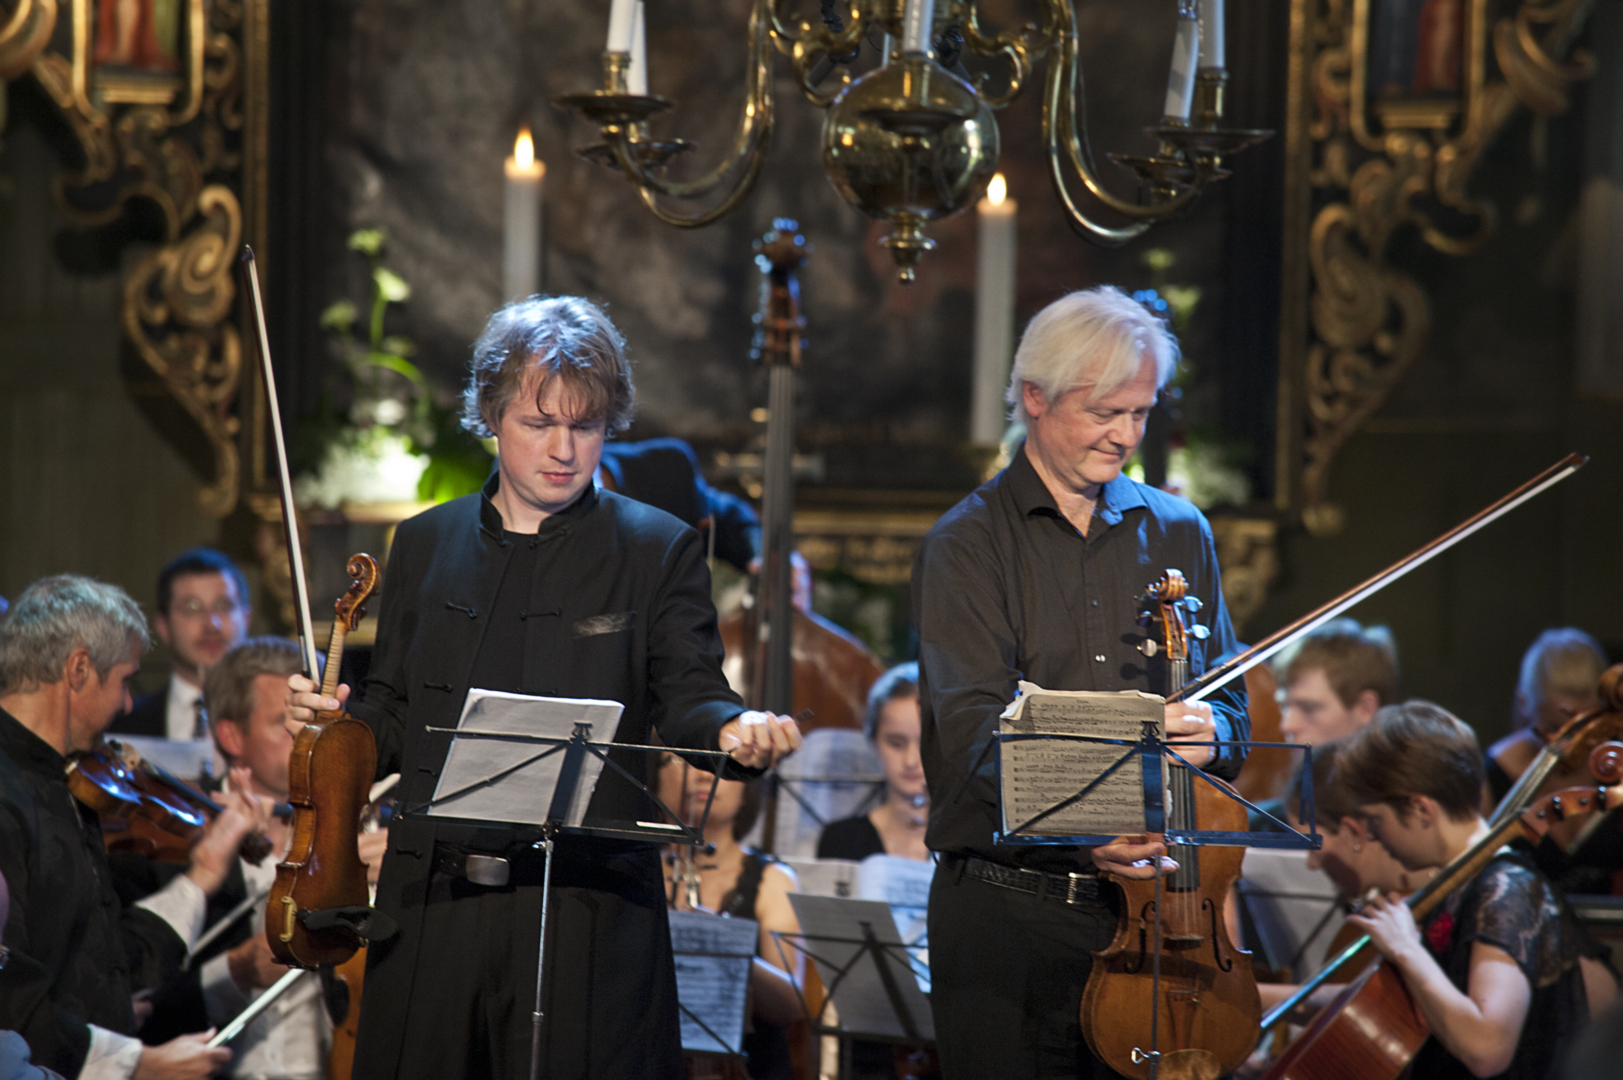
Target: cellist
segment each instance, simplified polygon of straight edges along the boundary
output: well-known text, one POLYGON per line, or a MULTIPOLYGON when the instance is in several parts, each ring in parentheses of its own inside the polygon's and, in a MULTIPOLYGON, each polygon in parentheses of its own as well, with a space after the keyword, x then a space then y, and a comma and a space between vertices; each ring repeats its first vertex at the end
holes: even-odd
MULTIPOLYGON (((1559 892, 1523 854, 1507 847, 1418 926, 1409 907, 1395 896, 1375 898, 1348 919, 1361 927, 1400 977, 1432 1033, 1413 1061, 1412 1075, 1425 1078, 1506 1077, 1516 1080, 1556 1075, 1562 1055, 1589 1014, 1591 995, 1616 997, 1617 985, 1608 973, 1586 979, 1575 916, 1559 892)), ((1375 839, 1409 871, 1445 866, 1489 832, 1479 810, 1483 759, 1472 729, 1440 707, 1421 700, 1381 709, 1368 727, 1338 747, 1334 782, 1355 803, 1375 839)))
MULTIPOLYGON (((1137 599, 1153 579, 1173 568, 1184 571, 1209 637, 1190 641, 1191 678, 1237 645, 1223 600, 1211 528, 1193 505, 1126 477, 1121 472, 1143 438, 1147 417, 1176 368, 1177 344, 1164 323, 1121 291, 1105 287, 1063 296, 1037 315, 1025 331, 1015 357, 1006 400, 1028 431, 1010 466, 947 513, 921 545, 912 580, 914 625, 919 629, 923 761, 931 799, 926 845, 941 855, 930 898, 932 1005, 944 1078, 1109 1076, 1085 1044, 1078 1011, 1095 952, 1108 946, 1116 932, 1115 888, 1099 881, 1100 870, 1144 880, 1166 865, 1164 845, 1129 836, 1095 849, 994 847, 998 800, 990 766, 970 775, 1022 677, 1052 690, 1167 690, 1168 669, 1136 648, 1145 642, 1137 599)), ((1167 706, 1166 729, 1172 741, 1245 740, 1249 730, 1243 685, 1236 679, 1199 704, 1167 706)), ((1238 773, 1242 752, 1190 747, 1185 759, 1227 779, 1238 773)))
MULTIPOLYGON (((616 741, 647 745, 653 727, 673 749, 727 750, 744 769, 769 766, 801 741, 793 720, 746 711, 721 674, 722 652, 700 536, 677 518, 593 485, 605 440, 630 425, 635 393, 622 335, 598 307, 578 297, 546 297, 517 302, 494 314, 474 346, 465 394, 464 426, 499 440, 498 469, 480 492, 431 509, 399 526, 387 569, 372 669, 354 715, 370 725, 377 740, 379 776, 401 772, 399 799, 408 812, 391 827, 376 903, 401 925, 398 938, 371 943, 353 1074, 360 1079, 527 1076, 543 867, 535 830, 430 822, 409 812, 431 798, 447 749, 425 727, 453 728, 469 688, 618 701, 625 706, 616 741), (505 863, 506 885, 483 884, 469 867, 505 863)), ((558 840, 552 878, 542 1075, 670 1079, 682 1075, 676 988, 658 849, 635 842, 565 835, 558 840)), ((652 815, 626 781, 605 770, 591 812, 619 821, 652 815)), ((297 675, 291 681, 290 722, 339 705, 297 675)))

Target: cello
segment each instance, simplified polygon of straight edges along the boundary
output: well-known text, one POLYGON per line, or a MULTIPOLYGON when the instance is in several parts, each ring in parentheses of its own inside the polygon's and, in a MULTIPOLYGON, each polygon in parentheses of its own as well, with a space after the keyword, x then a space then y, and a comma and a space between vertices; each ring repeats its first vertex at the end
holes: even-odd
MULTIPOLYGON (((1093 1054, 1119 1073, 1134 1078, 1167 1077, 1214 1080, 1242 1065, 1256 1044, 1261 1008, 1248 954, 1230 941, 1224 914, 1225 901, 1240 872, 1244 848, 1168 845, 1178 870, 1143 881, 1102 874, 1121 889, 1123 901, 1116 936, 1107 948, 1098 952, 1083 994, 1080 1016, 1083 1033, 1093 1054)), ((1175 830, 1245 831, 1246 807, 1217 788, 1232 789, 1211 777, 1197 782, 1192 767, 1169 760, 1166 765, 1167 824, 1175 830)), ((1184 619, 1201 608, 1180 571, 1171 568, 1146 591, 1152 610, 1149 619, 1160 626, 1160 649, 1166 656, 1170 697, 1188 681, 1188 636, 1204 637, 1204 626, 1189 627, 1184 619)))
MULTIPOLYGON (((1378 960, 1335 998, 1271 1066, 1264 1080, 1392 1080, 1402 1073, 1430 1035, 1430 1029, 1396 970, 1378 960)), ((1406 901, 1418 923, 1452 894, 1473 880, 1508 842, 1519 837, 1536 845, 1553 823, 1606 810, 1623 801, 1623 742, 1600 742, 1588 753, 1588 766, 1596 786, 1570 788, 1545 796, 1524 812, 1505 814, 1485 835, 1406 901)))

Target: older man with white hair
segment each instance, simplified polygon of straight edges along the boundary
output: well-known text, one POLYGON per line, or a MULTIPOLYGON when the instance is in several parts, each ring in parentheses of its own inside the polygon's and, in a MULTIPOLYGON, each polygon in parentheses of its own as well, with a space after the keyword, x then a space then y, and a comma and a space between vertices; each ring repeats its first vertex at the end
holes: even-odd
MULTIPOLYGON (((1103 847, 999 846, 992 840, 999 821, 995 771, 982 756, 1021 678, 1055 690, 1169 692, 1164 655, 1150 658, 1138 618, 1144 586, 1171 568, 1185 573, 1209 637, 1189 640, 1192 677, 1236 647, 1208 523, 1190 503, 1125 477, 1123 468, 1143 438, 1147 416, 1176 367, 1177 344, 1160 319, 1113 287, 1068 294, 1036 315, 1017 349, 1007 400, 1028 431, 1010 466, 943 516, 921 545, 912 579, 914 618, 920 634, 922 747, 932 806, 926 842, 941 857, 931 893, 929 919, 935 1023, 944 1078, 1113 1076, 1086 1048, 1078 1012, 1095 951, 1107 947, 1116 929, 1120 890, 1099 878, 1100 871, 1132 878, 1151 878, 1164 861, 1164 845, 1126 835, 1103 847)), ((1174 741, 1244 740, 1249 732, 1243 687, 1233 682, 1200 704, 1166 706, 1167 737, 1174 741)), ((1235 776, 1244 753, 1191 746, 1182 756, 1218 776, 1235 776)))

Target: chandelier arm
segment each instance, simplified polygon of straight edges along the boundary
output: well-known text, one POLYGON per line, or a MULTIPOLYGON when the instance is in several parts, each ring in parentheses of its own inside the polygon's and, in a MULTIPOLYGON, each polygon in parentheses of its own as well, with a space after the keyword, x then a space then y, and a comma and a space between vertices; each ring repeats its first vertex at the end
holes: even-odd
MULTIPOLYGON (((740 161, 763 156, 773 125, 774 110, 770 75, 771 52, 768 14, 773 0, 756 0, 752 8, 749 26, 751 49, 744 111, 731 149, 711 173, 692 181, 669 181, 656 176, 641 163, 629 127, 623 127, 609 139, 618 167, 642 193, 650 191, 674 199, 689 200, 704 196, 717 188, 737 167, 740 161)), ((749 192, 760 170, 757 164, 728 195, 724 205, 736 206, 749 192)))
MULTIPOLYGON (((1200 178, 1172 199, 1149 206, 1128 202, 1112 194, 1098 179, 1087 137, 1085 114, 1079 119, 1077 109, 1086 110, 1073 0, 1053 0, 1060 13, 1061 40, 1058 55, 1049 65, 1043 114, 1044 127, 1055 184, 1068 208, 1077 213, 1070 197, 1064 192, 1059 157, 1062 146, 1073 168, 1091 194, 1110 210, 1139 222, 1151 223, 1169 218, 1183 211, 1199 197, 1203 184, 1200 178)), ((1112 242, 1122 242, 1144 231, 1140 229, 1112 242)), ((1089 222, 1090 232, 1098 228, 1089 222)), ((1125 230, 1107 230, 1107 234, 1125 230)))
MULTIPOLYGON (((722 202, 708 210, 689 215, 680 214, 660 206, 655 192, 649 187, 639 186, 638 193, 643 203, 661 222, 681 228, 697 228, 710 224, 736 209, 751 193, 764 167, 767 147, 763 140, 751 149, 739 181, 722 202)), ((617 143, 615 156, 624 157, 623 153, 617 143)))
POLYGON ((797 84, 806 98, 819 107, 827 108, 851 83, 849 72, 840 64, 840 81, 832 89, 820 90, 811 80, 811 72, 823 57, 848 56, 861 47, 869 22, 868 15, 855 0, 849 3, 842 31, 834 33, 825 22, 799 21, 799 33, 789 34, 778 17, 777 5, 786 0, 772 0, 772 32, 779 49, 791 56, 797 84))
POLYGON ((984 74, 976 83, 982 99, 992 108, 1000 110, 1020 95, 1029 76, 1033 61, 1047 53, 1051 38, 1047 26, 1034 44, 1022 33, 1008 31, 992 36, 985 35, 979 27, 977 0, 963 0, 954 6, 961 19, 961 29, 966 46, 978 54, 989 57, 1003 56, 1010 67, 1009 86, 1002 95, 994 95, 984 92, 984 74))

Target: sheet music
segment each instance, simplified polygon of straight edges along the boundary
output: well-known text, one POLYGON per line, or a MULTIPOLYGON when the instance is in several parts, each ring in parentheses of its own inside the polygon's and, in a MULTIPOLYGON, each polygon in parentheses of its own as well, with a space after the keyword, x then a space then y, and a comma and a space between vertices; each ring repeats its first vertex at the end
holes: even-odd
MULTIPOLYGON (((565 754, 562 749, 540 758, 553 745, 519 740, 457 738, 450 749, 428 813, 432 816, 541 825, 545 822, 565 754)), ((531 696, 481 689, 469 690, 457 727, 459 732, 470 731, 567 738, 580 722, 589 725, 591 742, 609 741, 617 728, 623 705, 612 701, 531 696)), ((579 827, 605 762, 591 752, 586 754, 565 825, 579 827)))
POLYGON ((786 858, 782 860, 796 874, 800 892, 811 895, 851 898, 857 896, 858 862, 847 860, 799 858, 786 858))
POLYGON ((1323 965, 1329 945, 1345 921, 1335 887, 1326 874, 1307 866, 1307 851, 1253 848, 1246 850, 1241 877, 1236 886, 1260 939, 1253 947, 1260 948, 1270 967, 1277 969, 1293 963, 1292 978, 1300 982, 1311 978, 1323 965))
POLYGON ((867 811, 882 798, 883 773, 876 751, 861 731, 835 728, 817 728, 806 735, 802 747, 775 770, 781 786, 778 796, 772 850, 781 857, 811 858, 815 853, 818 840, 826 824, 867 811))
POLYGON ((684 1050, 736 1054, 742 1051, 748 983, 759 931, 757 921, 698 912, 669 911, 670 930, 676 973, 682 1046, 684 1050))
POLYGON ((801 927, 805 951, 816 964, 821 979, 837 1012, 838 1025, 845 1033, 905 1040, 911 1038, 898 1015, 898 1007, 906 1013, 919 1039, 934 1041, 934 1026, 929 1001, 914 978, 908 978, 911 962, 887 905, 876 901, 834 899, 791 893, 790 899, 801 927), (872 953, 858 957, 863 949, 863 929, 866 925, 881 945, 895 999, 882 978, 872 953))
MULTIPOLYGON (((1034 740, 1001 744, 1002 828, 1007 834, 1055 804, 1074 795, 1129 751, 1130 747, 1080 741, 1034 740)), ((1164 739, 1164 698, 1134 690, 1115 692, 1051 691, 1022 680, 1019 695, 1002 713, 1002 732, 1085 735, 1128 740, 1140 740, 1148 723, 1164 739)), ((1116 835, 1140 833, 1146 830, 1140 756, 1135 755, 1083 799, 1024 831, 1028 835, 1116 835)))
POLYGON ((930 890, 936 865, 933 860, 923 861, 888 855, 877 854, 868 857, 859 865, 857 894, 860 899, 881 901, 889 905, 900 939, 910 947, 909 954, 920 989, 928 994, 930 986, 927 928, 927 914, 930 890))

